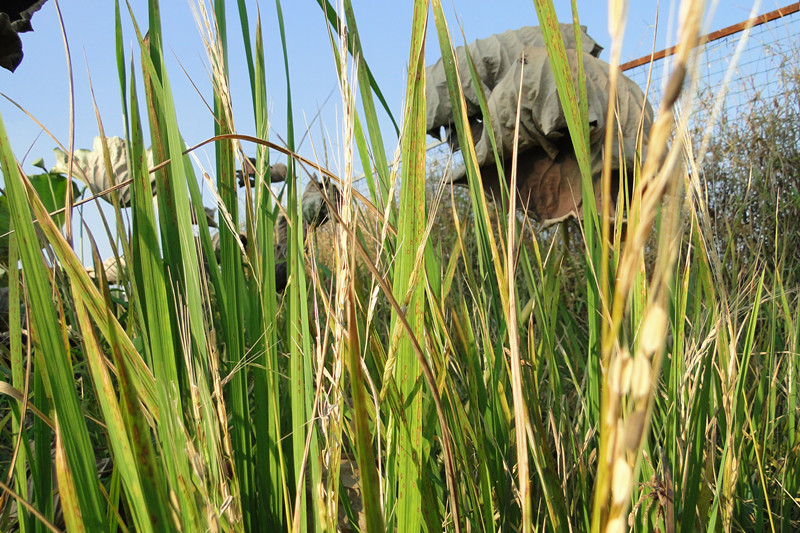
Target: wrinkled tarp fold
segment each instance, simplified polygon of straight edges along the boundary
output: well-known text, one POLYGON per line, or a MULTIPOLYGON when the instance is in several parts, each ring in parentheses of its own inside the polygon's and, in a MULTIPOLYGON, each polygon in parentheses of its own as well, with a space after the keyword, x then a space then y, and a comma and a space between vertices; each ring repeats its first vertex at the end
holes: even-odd
POLYGON ((40 9, 46 0, 31 1, 21 0, 3 0, 0 4, 0 66, 13 72, 19 65, 23 59, 22 42, 18 34, 34 30, 30 21, 33 13, 40 9))
MULTIPOLYGON (((531 216, 544 222, 554 222, 571 215, 579 215, 581 178, 553 73, 539 27, 527 27, 476 41, 468 47, 482 83, 497 148, 507 169, 513 152, 518 99, 521 87, 518 181, 519 200, 531 216)), ((609 65, 596 57, 602 49, 585 31, 581 34, 582 56, 586 80, 592 175, 596 179, 602 171, 609 89, 609 65)), ((641 126, 647 134, 652 120, 652 111, 640 88, 624 75, 620 75, 617 92, 617 120, 613 126, 612 170, 633 168, 636 153, 636 138, 641 126)), ((459 72, 473 135, 478 163, 487 191, 499 193, 499 173, 495 167, 495 157, 488 129, 483 127, 482 116, 470 75, 465 47, 456 49, 459 72)), ((441 60, 428 69, 428 100, 427 127, 429 134, 438 137, 443 126, 454 149, 458 149, 451 123, 452 108, 447 90, 444 66, 441 60)), ((577 81, 578 62, 573 26, 561 25, 572 76, 577 81)), ((465 168, 454 170, 454 182, 464 181, 465 168)))
MULTIPOLYGON (((72 176, 86 184, 93 195, 102 194, 114 185, 127 181, 130 177, 128 165, 126 144, 125 140, 116 136, 105 138, 112 167, 110 174, 106 168, 103 147, 103 139, 99 137, 94 137, 92 150, 78 149, 73 152, 73 159, 72 176)), ((69 155, 59 148, 53 149, 56 159, 56 163, 50 171, 67 175, 69 170, 69 155)), ((130 206, 132 189, 127 185, 117 190, 121 207, 130 206)), ((148 169, 153 167, 153 159, 152 150, 147 149, 147 163, 148 169)), ((150 174, 150 181, 152 192, 156 192, 155 174, 150 174)), ((101 197, 110 203, 110 192, 101 197)))

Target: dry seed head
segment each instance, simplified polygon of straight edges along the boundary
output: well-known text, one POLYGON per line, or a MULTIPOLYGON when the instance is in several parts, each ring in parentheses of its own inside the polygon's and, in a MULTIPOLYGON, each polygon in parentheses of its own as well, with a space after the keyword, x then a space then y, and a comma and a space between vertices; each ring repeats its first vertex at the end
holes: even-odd
POLYGON ((612 488, 613 504, 619 506, 624 505, 628 498, 630 493, 632 478, 632 468, 624 458, 618 458, 614 463, 612 475, 612 488))
POLYGON ((681 43, 678 54, 679 61, 686 61, 690 52, 694 47, 699 35, 699 31, 702 18, 704 11, 704 2, 687 1, 683 1, 680 6, 679 15, 679 37, 678 42, 681 43))
POLYGON ((627 0, 609 0, 608 19, 608 27, 610 36, 615 40, 620 39, 625 28, 626 23, 627 5, 627 0))
POLYGON ((629 392, 631 384, 632 360, 630 353, 627 347, 622 347, 616 354, 610 365, 609 372, 609 387, 612 392, 618 395, 623 395, 629 392))
POLYGON ((646 357, 638 356, 633 360, 631 382, 631 392, 633 400, 639 400, 647 397, 651 386, 651 366, 646 357))
POLYGON ((640 332, 640 346, 644 353, 649 357, 661 347, 666 336, 666 331, 668 323, 668 317, 662 306, 653 306, 647 312, 643 321, 640 332))
POLYGON ((638 448, 644 428, 646 417, 646 412, 644 409, 640 409, 630 414, 626 419, 624 439, 626 449, 630 451, 634 451, 638 448))
POLYGON ((621 371, 621 380, 620 382, 622 395, 630 392, 632 380, 633 360, 627 347, 624 350, 624 354, 623 363, 621 371))
POLYGON ((609 459, 609 464, 613 466, 619 461, 624 459, 624 455, 627 451, 625 445, 625 424, 622 418, 620 417, 616 419, 614 435, 613 446, 609 446, 612 450, 612 455, 609 459))
POLYGON ((609 428, 608 445, 605 451, 605 459, 606 463, 610 468, 614 463, 619 454, 622 450, 618 443, 624 434, 624 427, 621 419, 616 418, 614 422, 609 424, 609 428))
POLYGON ((608 521, 606 528, 605 533, 626 533, 626 526, 625 521, 623 516, 617 516, 608 521))
POLYGON ((612 359, 608 371, 608 385, 611 392, 617 395, 621 395, 621 383, 622 359, 618 352, 612 359))

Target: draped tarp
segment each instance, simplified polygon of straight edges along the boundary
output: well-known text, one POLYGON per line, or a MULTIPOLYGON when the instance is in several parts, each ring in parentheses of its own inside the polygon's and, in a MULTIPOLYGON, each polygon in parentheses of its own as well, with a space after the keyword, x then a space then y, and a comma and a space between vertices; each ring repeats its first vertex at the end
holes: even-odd
MULTIPOLYGON (((580 213, 581 195, 581 178, 553 74, 539 28, 526 27, 477 41, 468 46, 486 97, 496 146, 505 168, 509 168, 513 147, 519 95, 521 86, 518 182, 519 201, 531 216, 546 223, 580 213)), ((647 133, 652 121, 652 111, 640 88, 624 75, 620 75, 617 93, 617 116, 612 128, 613 136, 611 159, 612 169, 633 169, 637 135, 641 128, 647 133)), ((584 32, 581 36, 587 93, 592 176, 597 179, 602 171, 604 142, 609 92, 609 65, 596 57, 602 49, 584 32)), ((500 189, 496 160, 488 128, 483 128, 482 117, 468 67, 464 46, 457 49, 459 72, 470 119, 477 157, 486 189, 497 194, 500 189)), ((438 137, 443 126, 454 149, 458 149, 451 126, 451 109, 443 65, 441 61, 428 68, 428 99, 427 126, 430 134, 438 137)), ((572 25, 561 25, 573 78, 577 80, 578 62, 572 25)), ((453 178, 456 182, 463 181, 465 168, 455 169, 453 178)), ((599 196, 599 185, 595 184, 595 190, 599 196)), ((614 190, 620 185, 616 180, 614 190)))
POLYGON ((0 4, 0 66, 13 72, 21 62, 23 57, 22 43, 18 33, 28 32, 33 30, 30 20, 34 12, 40 9, 47 0, 3 0, 0 4))
MULTIPOLYGON (((127 155, 126 141, 119 137, 105 137, 106 144, 112 169, 110 173, 106 170, 105 158, 103 150, 103 137, 94 137, 92 150, 82 149, 74 150, 73 155, 72 176, 89 186, 91 193, 95 195, 103 193, 113 186, 126 181, 130 178, 127 155)), ((53 151, 57 162, 50 171, 66 175, 70 171, 68 154, 56 147, 53 151)), ((132 189, 128 184, 117 190, 121 207, 130 206, 132 189)), ((147 149, 147 165, 148 169, 153 167, 153 160, 152 149, 147 149)), ((150 174, 150 182, 153 195, 156 191, 155 174, 150 174)), ((105 193, 102 198, 110 203, 111 199, 110 193, 105 193)))
MULTIPOLYGON (((103 147, 103 138, 99 137, 94 138, 92 150, 80 149, 73 152, 72 172, 71 176, 86 184, 93 195, 98 195, 108 203, 113 204, 111 193, 106 191, 115 186, 129 181, 131 177, 128 165, 126 141, 119 137, 115 136, 105 138, 109 158, 112 168, 112 173, 107 172, 103 147)), ((50 172, 67 175, 70 171, 68 154, 59 148, 54 148, 56 164, 51 168, 50 172)), ((126 184, 117 189, 120 208, 130 207, 132 196, 132 188, 130 184, 126 184)), ((217 227, 214 219, 215 209, 205 208, 205 214, 207 222, 210 227, 217 227)), ((151 193, 156 195, 156 175, 152 171, 149 175, 151 193)), ((146 154, 148 170, 153 167, 153 156, 152 149, 147 149, 146 154)), ((197 223, 196 213, 192 211, 192 223, 197 223)))

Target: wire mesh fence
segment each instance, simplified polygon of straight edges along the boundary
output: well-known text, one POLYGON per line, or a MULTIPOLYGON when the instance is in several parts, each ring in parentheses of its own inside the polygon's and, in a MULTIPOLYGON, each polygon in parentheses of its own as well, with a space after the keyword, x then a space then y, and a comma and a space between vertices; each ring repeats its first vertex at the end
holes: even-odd
MULTIPOLYGON (((745 21, 714 32, 704 37, 705 44, 696 49, 700 63, 694 92, 697 100, 690 120, 691 128, 700 133, 711 124, 730 129, 735 124, 746 129, 748 122, 763 114, 765 107, 770 106, 780 114, 785 112, 792 115, 800 102, 800 11, 800 1, 757 17, 751 26, 745 21)), ((655 110, 659 105, 663 89, 671 69, 671 48, 653 54, 653 61, 648 55, 620 66, 626 75, 647 91, 647 97, 655 110)), ((429 148, 429 160, 439 165, 460 163, 460 157, 455 161, 448 161, 450 153, 445 144, 433 143, 429 148)), ((787 134, 793 135, 800 143, 800 132, 795 131, 800 125, 788 125, 787 134)), ((687 85, 693 82, 688 78, 687 85)))
MULTIPOLYGON (((756 20, 758 24, 747 30, 745 22, 720 30, 709 35, 705 44, 697 49, 700 62, 696 92, 699 102, 696 113, 691 119, 696 123, 707 124, 715 105, 719 108, 719 120, 725 122, 746 119, 767 104, 783 107, 789 103, 797 89, 800 53, 800 2, 763 15, 756 20)), ((659 105, 663 88, 670 70, 671 57, 668 55, 652 62, 633 61, 621 67, 627 76, 639 84, 643 89, 648 88, 648 98, 655 109, 659 105)))
MULTIPOLYGON (((716 247, 734 285, 742 269, 765 263, 797 276, 800 272, 796 251, 800 244, 800 228, 796 225, 800 214, 800 2, 760 16, 748 32, 746 22, 710 34, 696 51, 700 64, 692 93, 697 98, 691 115, 685 117, 694 136, 695 156, 716 247)), ((622 67, 626 74, 648 92, 648 97, 655 109, 659 105, 664 84, 671 70, 669 51, 661 59, 630 62, 622 67)))

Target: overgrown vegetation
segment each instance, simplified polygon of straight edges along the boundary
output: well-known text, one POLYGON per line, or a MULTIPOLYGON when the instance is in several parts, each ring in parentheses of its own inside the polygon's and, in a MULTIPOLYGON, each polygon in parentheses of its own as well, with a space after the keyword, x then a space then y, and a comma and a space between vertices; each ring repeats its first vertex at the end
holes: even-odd
MULTIPOLYGON (((776 142, 766 151, 717 153, 701 181, 686 130, 675 122, 669 94, 654 120, 647 158, 635 172, 637 187, 628 192, 626 222, 603 219, 587 186, 582 223, 539 234, 504 201, 487 202, 472 155, 465 149, 470 195, 452 194, 426 166, 423 45, 426 25, 436 25, 443 57, 453 54, 440 0, 414 2, 400 176, 390 169, 377 119, 379 94, 360 49, 355 14, 348 0, 336 8, 320 0, 330 22, 333 61, 339 66, 345 133, 339 205, 331 205, 332 224, 303 241, 298 164, 324 175, 328 170, 290 156, 284 209, 288 216, 287 289, 276 294, 274 229, 280 210, 269 190, 269 152, 293 153, 291 113, 286 147, 269 142, 263 41, 258 18, 239 1, 240 21, 224 21, 225 1, 197 5, 214 77, 216 180, 221 221, 219 256, 215 255, 202 212, 199 182, 182 142, 164 62, 157 0, 149 0, 149 22, 136 21, 140 56, 126 58, 117 1, 118 68, 132 188, 131 227, 118 212, 108 225, 126 265, 119 282, 126 298, 112 295, 104 278, 92 279, 71 249, 68 235, 18 166, 0 121, 0 153, 12 233, 1 238, 8 244, 9 334, 2 361, 2 529, 93 531, 334 531, 339 527, 373 531, 696 531, 792 531, 800 527, 798 408, 800 305, 792 247, 798 233, 773 215, 774 191, 792 188, 797 209, 796 143, 770 135, 767 121, 731 134, 730 146, 776 142), (224 57, 232 39, 245 40, 258 138, 245 138, 232 132, 224 57), (236 158, 258 148, 256 179, 242 204, 236 194, 236 158), (754 201, 740 190, 730 168, 756 169, 770 176, 754 201), (357 163, 366 169, 367 198, 352 188, 357 163), (148 121, 155 167, 147 169, 142 122, 148 121), (150 172, 156 172, 158 210, 151 201, 150 172), (237 221, 246 220, 247 247, 240 246, 237 221), (708 183, 723 185, 725 194, 703 194, 708 183), (779 228, 770 248, 752 247, 779 228)), ((700 26, 703 3, 686 1, 679 32, 674 89, 693 67, 690 54, 700 26)), ((587 155, 586 115, 572 81, 562 77, 560 89, 578 160, 587 155)), ((453 68, 448 76, 460 146, 470 146, 462 100, 453 68)), ((548 50, 556 67, 566 62, 558 34, 548 36, 548 50)), ((534 1, 543 28, 556 19, 549 0, 534 1)), ((620 36, 622 20, 612 20, 612 32, 620 36)))
POLYGON ((736 116, 725 116, 716 129, 703 164, 704 178, 707 188, 709 210, 719 252, 726 258, 727 282, 735 287, 740 270, 748 270, 765 261, 773 268, 780 268, 784 281, 795 287, 800 281, 800 266, 796 254, 791 252, 800 246, 800 232, 796 230, 796 222, 800 216, 800 74, 794 57, 785 57, 779 80, 773 80, 781 89, 775 97, 761 98, 756 90, 749 106, 744 106, 736 116))

